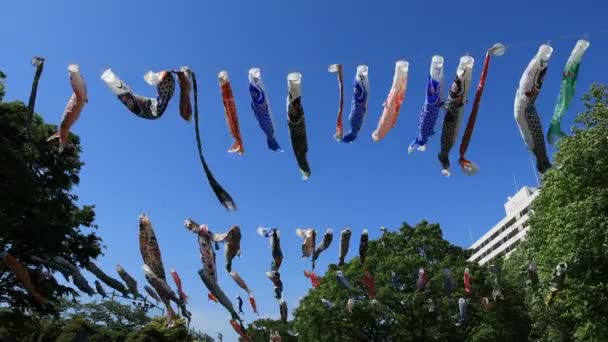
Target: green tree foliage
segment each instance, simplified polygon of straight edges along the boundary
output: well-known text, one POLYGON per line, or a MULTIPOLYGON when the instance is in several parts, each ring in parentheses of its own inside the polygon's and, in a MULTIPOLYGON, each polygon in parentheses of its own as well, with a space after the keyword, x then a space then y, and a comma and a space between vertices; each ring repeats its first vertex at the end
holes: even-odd
POLYGON ((364 267, 357 256, 343 267, 342 271, 356 290, 352 291, 341 288, 336 281, 337 265, 331 265, 323 278, 319 289, 311 289, 294 312, 293 326, 298 333, 301 341, 517 341, 526 339, 529 329, 521 297, 511 296, 519 290, 502 282, 505 300, 498 300, 492 309, 485 309, 481 304, 482 297, 493 298, 489 272, 467 262, 468 252, 444 240, 439 225, 423 221, 415 227, 404 224, 398 232, 388 233, 378 241, 370 241, 368 256, 364 267), (374 275, 377 295, 377 304, 370 301, 362 284, 362 277, 366 269, 374 275), (459 297, 468 298, 467 319, 463 324, 457 326, 459 297), (417 289, 416 283, 419 267, 424 267, 429 277, 429 283, 424 291, 417 289), (465 295, 463 285, 463 275, 465 267, 469 267, 472 279, 472 296, 465 295), (443 271, 445 267, 453 272, 454 289, 449 297, 446 290, 443 271), (346 309, 347 299, 359 297, 363 300, 355 304, 351 315, 346 309), (321 302, 322 297, 336 304, 328 310, 321 302), (434 310, 430 311, 429 300, 434 302, 434 310), (397 275, 395 280, 392 276, 393 271, 397 275))
POLYGON ((165 317, 156 317, 150 323, 139 330, 129 335, 125 341, 129 342, 188 342, 193 341, 193 337, 187 329, 185 321, 181 318, 176 319, 174 327, 168 327, 168 325, 165 317))
MULTIPOLYGON (((70 138, 70 146, 59 155, 56 143, 47 143, 47 138, 56 130, 56 126, 45 124, 40 116, 35 115, 31 127, 31 133, 27 134, 27 107, 21 102, 0 102, 0 195, 0 249, 7 251, 16 257, 27 266, 40 292, 50 300, 55 300, 69 291, 48 278, 40 277, 43 267, 30 259, 31 255, 46 258, 62 256, 74 263, 81 266, 101 254, 100 238, 88 228, 98 228, 94 224, 95 213, 93 205, 79 207, 76 203, 78 199, 71 191, 79 182, 79 173, 83 164, 80 160, 80 150, 79 138, 71 133, 70 138)), ((35 308, 34 304, 9 270, 0 261, 0 302, 5 304, 16 310, 24 310, 35 308)))
POLYGON ((533 259, 537 263, 541 285, 529 287, 526 296, 530 314, 534 323, 531 338, 547 341, 608 341, 608 101, 608 88, 603 85, 594 85, 589 93, 584 96, 585 111, 578 115, 572 135, 560 140, 554 160, 555 168, 544 176, 540 194, 533 203, 528 240, 507 263, 513 278, 521 281, 528 263, 533 259), (564 289, 558 293, 549 307, 544 303, 552 273, 559 262, 567 262, 568 268, 564 289))
POLYGON ((278 332, 281 337, 283 342, 294 342, 299 341, 297 337, 290 334, 293 330, 292 322, 284 322, 280 320, 264 319, 258 319, 249 324, 246 331, 247 335, 254 341, 269 341, 271 332, 278 332))

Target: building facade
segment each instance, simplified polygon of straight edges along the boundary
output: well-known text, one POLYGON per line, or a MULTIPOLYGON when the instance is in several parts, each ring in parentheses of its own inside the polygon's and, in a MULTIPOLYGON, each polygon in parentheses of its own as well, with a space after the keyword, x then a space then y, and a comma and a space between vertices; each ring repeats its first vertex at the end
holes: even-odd
POLYGON ((528 221, 529 217, 528 212, 532 201, 538 196, 539 192, 538 188, 525 186, 512 197, 504 204, 506 216, 471 246, 472 254, 468 261, 476 262, 480 265, 484 265, 496 258, 503 256, 508 256, 525 238, 529 228, 528 221))

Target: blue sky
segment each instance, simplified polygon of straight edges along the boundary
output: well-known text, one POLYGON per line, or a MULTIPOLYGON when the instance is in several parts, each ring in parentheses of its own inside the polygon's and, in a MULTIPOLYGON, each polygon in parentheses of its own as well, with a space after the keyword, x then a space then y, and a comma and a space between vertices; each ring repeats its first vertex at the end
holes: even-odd
MULTIPOLYGON (((85 164, 77 190, 82 204, 96 204, 98 232, 107 247, 99 264, 112 275, 119 262, 143 284, 142 262, 137 245, 138 215, 144 211, 150 216, 159 239, 166 268, 175 268, 180 273, 195 316, 194 324, 213 336, 222 329, 226 340, 234 339, 224 308, 207 301, 205 289, 196 272, 200 266, 195 236, 185 230, 182 223, 188 216, 220 232, 237 223, 243 231, 242 256, 233 266, 255 291, 261 316, 279 317, 270 282, 263 275, 269 269, 270 255, 267 241, 254 233, 258 226, 279 226, 286 260, 281 268, 290 312, 310 286, 301 272, 311 264, 301 259, 295 228, 314 227, 319 231, 352 227, 356 237, 366 227, 374 239, 382 225, 396 230, 403 221, 413 224, 424 218, 441 224, 446 238, 457 245, 470 245, 469 225, 475 240, 503 216, 506 197, 514 193, 514 176, 519 186, 536 184, 530 158, 513 118, 513 99, 520 76, 540 44, 549 40, 554 48, 545 82, 537 103, 545 130, 551 117, 559 89, 563 65, 578 38, 587 37, 592 43, 582 63, 576 99, 594 82, 608 82, 604 64, 608 57, 608 28, 603 23, 607 5, 591 0, 538 2, 514 0, 507 5, 491 5, 486 1, 453 2, 359 1, 271 1, 171 2, 149 1, 15 1, 2 4, 2 52, 0 68, 7 73, 7 99, 27 100, 34 71, 29 59, 34 55, 46 57, 36 108, 49 123, 58 123, 70 93, 66 65, 77 62, 88 84, 89 102, 72 131, 81 136, 85 164), (441 117, 427 152, 407 156, 407 147, 415 136, 432 54, 444 55, 446 82, 452 79, 460 56, 469 52, 476 60, 469 99, 471 103, 486 49, 498 41, 511 46, 503 57, 493 58, 474 136, 467 155, 482 168, 474 178, 463 175, 456 164, 458 145, 452 150, 453 176, 443 179, 437 158, 441 117), (177 94, 161 120, 145 121, 128 112, 98 77, 110 67, 139 94, 150 96, 154 92, 143 80, 144 72, 188 65, 197 72, 204 152, 218 180, 232 194, 240 211, 228 212, 220 206, 208 185, 197 157, 193 128, 179 117, 177 94), (345 115, 351 106, 352 82, 357 64, 368 64, 370 84, 369 112, 360 135, 353 145, 339 144, 333 138, 338 98, 336 77, 326 71, 329 63, 345 64, 345 115), (302 181, 290 147, 286 117, 287 73, 297 71, 303 73, 303 102, 307 122, 311 179, 302 181), (397 126, 378 144, 371 139, 392 80, 395 61, 403 57, 410 62, 408 88, 397 126), (271 153, 249 107, 247 70, 260 66, 274 116, 277 139, 286 152, 271 153), (237 105, 246 154, 240 157, 226 152, 232 142, 225 121, 216 73, 225 68, 229 72, 237 105)), ((230 298, 243 294, 225 273, 222 258, 218 258, 219 280, 230 298)), ((335 244, 320 257, 319 272, 337 260, 338 248, 335 244)), ((582 106, 577 99, 565 117, 566 128, 582 106)), ((246 321, 254 318, 247 307, 246 321)), ((470 102, 463 116, 469 118, 470 102)))

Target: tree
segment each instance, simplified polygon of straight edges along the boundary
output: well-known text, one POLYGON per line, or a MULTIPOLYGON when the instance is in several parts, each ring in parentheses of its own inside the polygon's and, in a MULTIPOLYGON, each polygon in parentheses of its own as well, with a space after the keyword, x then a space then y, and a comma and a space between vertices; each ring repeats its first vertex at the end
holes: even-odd
POLYGON ((272 332, 277 332, 280 334, 282 342, 293 342, 298 341, 297 337, 291 335, 292 330, 293 328, 291 322, 283 322, 282 320, 262 319, 258 319, 249 324, 246 331, 247 335, 254 341, 269 341, 272 332))
MULTIPOLYGON (((84 228, 98 228, 94 223, 95 214, 93 206, 76 206, 78 198, 71 191, 79 182, 79 174, 81 167, 79 138, 75 134, 70 134, 70 146, 60 155, 56 144, 46 142, 48 137, 56 131, 56 126, 45 124, 40 116, 35 115, 31 124, 31 132, 27 135, 27 107, 21 102, 0 102, 0 194, 0 247, 0 251, 6 251, 17 258, 21 263, 26 265, 31 276, 42 295, 53 301, 69 292, 68 288, 59 285, 47 275, 41 277, 44 267, 30 258, 34 256, 46 258, 62 256, 73 263, 82 266, 101 254, 100 238, 93 232, 84 228)), ((0 261, 0 303, 4 303, 15 310, 39 309, 16 280, 14 274, 0 261)))
POLYGON ((573 134, 560 140, 558 144, 559 149, 554 158, 555 167, 544 175, 540 194, 533 203, 528 239, 507 263, 512 273, 521 276, 530 261, 536 262, 540 279, 540 286, 528 288, 526 299, 533 322, 532 338, 546 341, 555 340, 604 341, 608 340, 608 223, 608 133, 608 88, 604 85, 593 85, 590 92, 583 97, 585 111, 578 115, 575 121, 577 125, 573 130, 573 134), (557 294, 551 305, 547 306, 544 302, 553 271, 559 262, 567 262, 568 268, 564 288, 557 294))
POLYGON ((174 327, 169 327, 165 317, 156 317, 148 324, 138 331, 132 333, 127 337, 126 342, 187 342, 194 341, 186 326, 185 321, 181 318, 176 319, 174 327))
MULTIPOLYGON (((340 288, 336 280, 337 265, 330 265, 328 272, 322 277, 320 289, 311 289, 294 312, 293 326, 298 333, 300 341, 449 341, 526 340, 529 328, 525 313, 518 310, 524 307, 522 297, 508 297, 495 303, 494 309, 485 310, 481 304, 482 297, 491 297, 492 289, 488 272, 474 264, 466 262, 469 252, 444 240, 439 225, 423 221, 415 227, 404 224, 398 232, 387 233, 379 240, 370 242, 365 267, 356 257, 341 268, 345 276, 356 290, 352 291, 340 288), (371 272, 375 279, 377 304, 368 299, 361 280, 365 270, 371 272), (460 325, 456 324, 458 315, 458 301, 459 297, 468 298, 467 320, 460 325), (465 267, 469 268, 473 279, 471 296, 466 296, 463 287, 463 275, 465 267), (416 282, 420 266, 426 270, 429 280, 425 290, 417 289, 416 282), (449 295, 445 288, 444 268, 450 269, 453 275, 454 285, 453 292, 449 295), (349 298, 361 299, 354 306, 351 315, 345 308, 349 298), (321 303, 323 297, 336 305, 328 310, 321 303), (431 311, 429 300, 433 302, 431 311)), ((503 292, 514 291, 513 287, 503 282, 503 292)))

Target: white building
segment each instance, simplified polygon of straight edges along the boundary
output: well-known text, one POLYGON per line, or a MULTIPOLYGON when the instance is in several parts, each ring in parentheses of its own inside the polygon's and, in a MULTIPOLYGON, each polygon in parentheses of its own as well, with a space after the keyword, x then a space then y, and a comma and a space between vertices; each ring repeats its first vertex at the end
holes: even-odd
POLYGON ((526 236, 528 229, 528 211, 532 202, 539 193, 538 188, 525 186, 512 197, 510 197, 504 206, 507 215, 470 247, 473 253, 468 261, 476 262, 480 265, 484 265, 493 259, 503 256, 508 256, 526 236))

